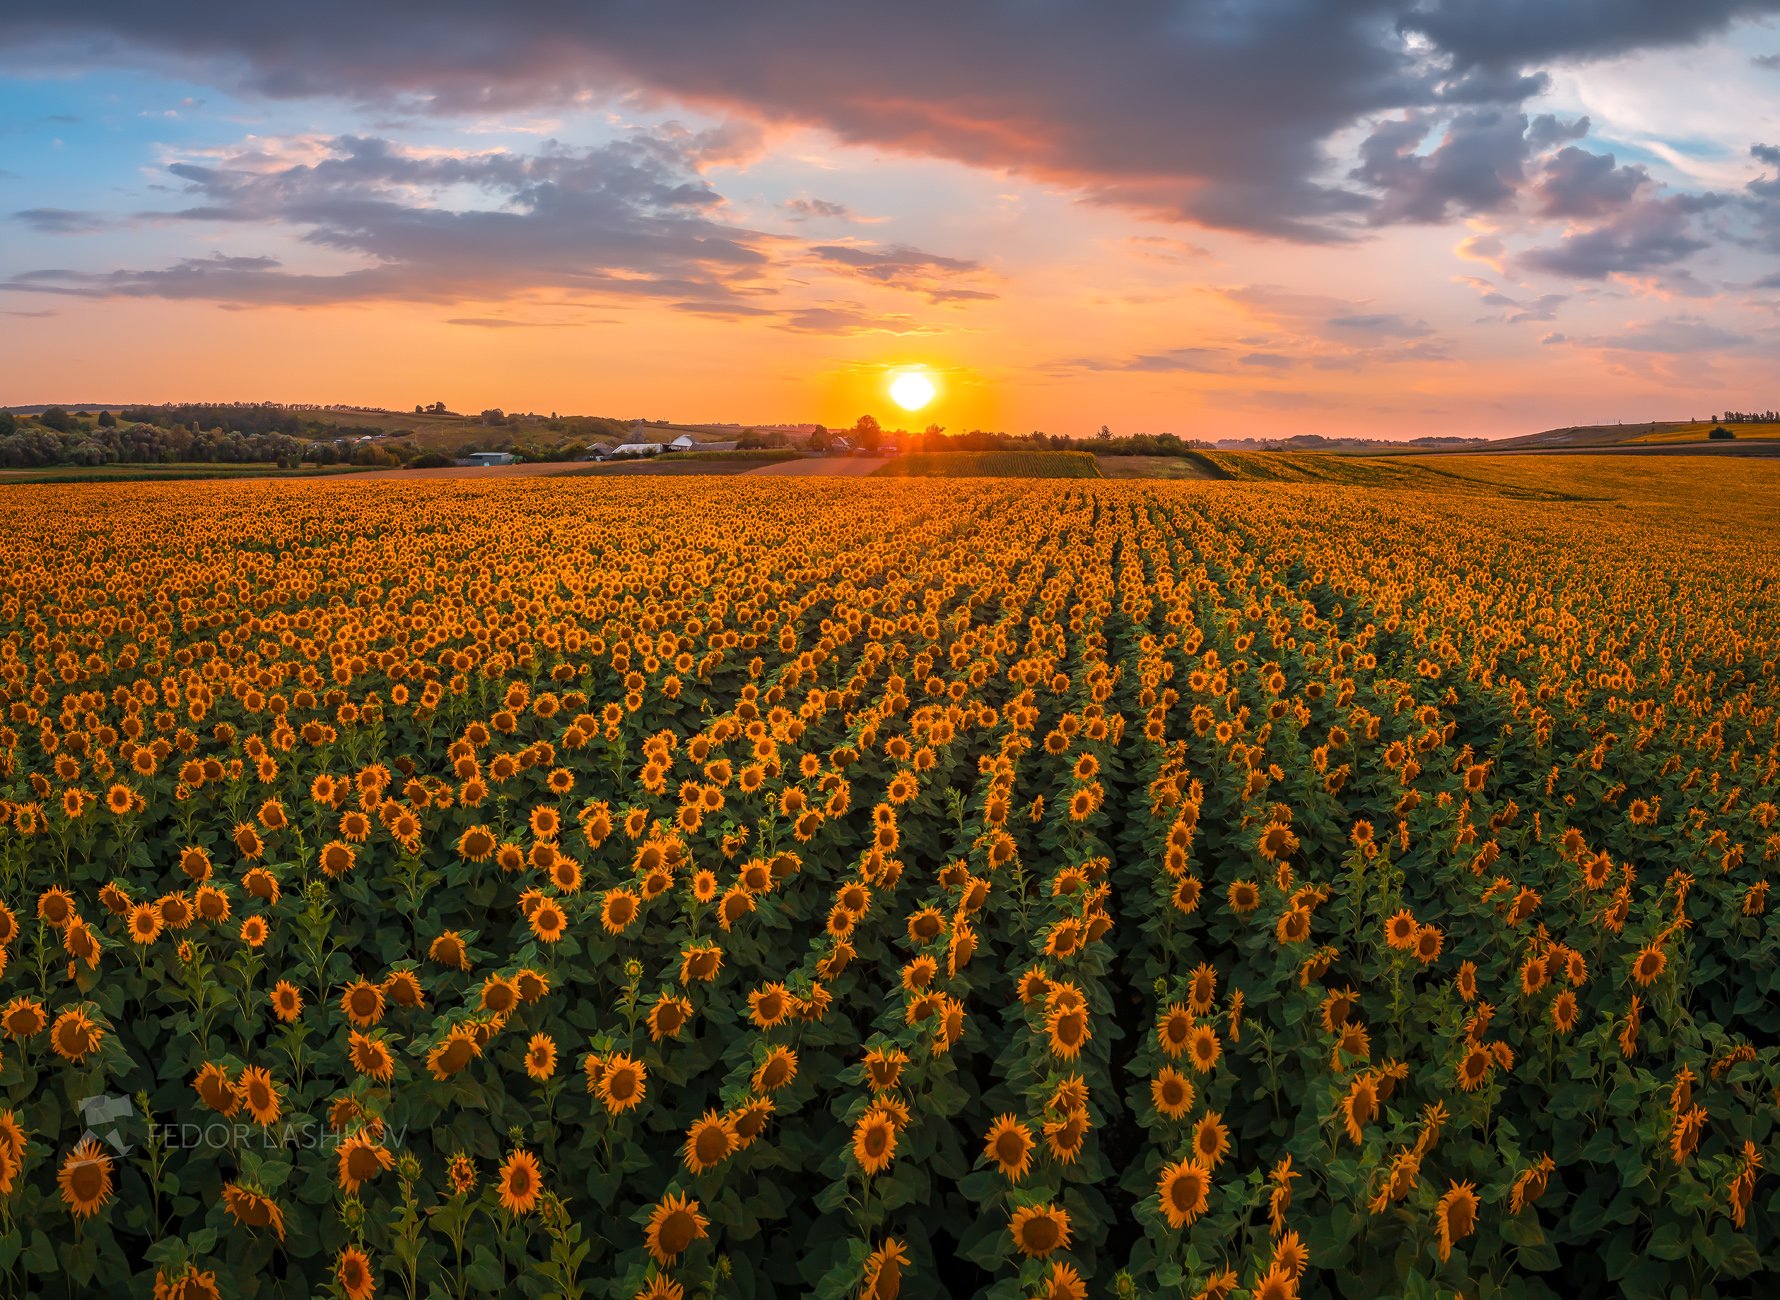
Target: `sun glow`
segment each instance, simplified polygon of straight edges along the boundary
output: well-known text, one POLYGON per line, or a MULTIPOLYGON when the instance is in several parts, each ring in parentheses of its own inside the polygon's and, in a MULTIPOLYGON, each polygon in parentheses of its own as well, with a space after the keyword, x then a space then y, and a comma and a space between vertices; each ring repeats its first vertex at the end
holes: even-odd
POLYGON ((889 394, 892 400, 903 409, 911 412, 919 410, 928 405, 935 398, 937 390, 931 379, 924 372, 910 371, 899 374, 889 385, 889 394))

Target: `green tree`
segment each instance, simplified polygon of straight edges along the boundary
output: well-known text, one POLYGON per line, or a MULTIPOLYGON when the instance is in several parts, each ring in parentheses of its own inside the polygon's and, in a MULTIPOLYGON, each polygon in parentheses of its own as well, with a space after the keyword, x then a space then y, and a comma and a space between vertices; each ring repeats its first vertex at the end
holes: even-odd
POLYGON ((883 432, 879 421, 873 415, 865 414, 858 418, 852 430, 855 441, 860 448, 869 451, 876 451, 882 440, 883 432))

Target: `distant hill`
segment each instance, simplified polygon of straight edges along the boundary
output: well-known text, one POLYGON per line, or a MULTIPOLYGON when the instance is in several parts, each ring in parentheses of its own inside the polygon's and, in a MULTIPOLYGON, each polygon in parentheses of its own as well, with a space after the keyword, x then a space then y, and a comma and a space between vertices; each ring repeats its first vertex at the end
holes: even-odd
POLYGON ((1219 439, 1214 445, 1217 449, 1236 452, 1285 451, 1388 453, 1409 450, 1443 450, 1481 447, 1491 445, 1491 440, 1477 437, 1425 436, 1407 440, 1394 440, 1359 438, 1331 438, 1314 434, 1303 434, 1282 438, 1219 439))
POLYGON ((1602 447, 1631 444, 1640 445, 1710 441, 1714 427, 1727 428, 1737 441, 1780 439, 1780 422, 1727 422, 1708 421, 1656 421, 1640 423, 1566 427, 1542 431, 1538 433, 1492 442, 1490 450, 1522 450, 1602 447))

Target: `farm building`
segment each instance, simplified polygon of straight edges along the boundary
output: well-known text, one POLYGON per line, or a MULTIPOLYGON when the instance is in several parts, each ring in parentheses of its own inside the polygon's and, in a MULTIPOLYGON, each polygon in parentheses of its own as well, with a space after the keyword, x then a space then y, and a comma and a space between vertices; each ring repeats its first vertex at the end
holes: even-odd
POLYGON ((664 449, 663 444, 655 442, 633 442, 619 445, 611 453, 611 458, 638 457, 660 455, 664 449))
POLYGON ((505 451, 472 452, 460 463, 471 466, 489 466, 510 464, 515 462, 516 458, 513 453, 505 451))

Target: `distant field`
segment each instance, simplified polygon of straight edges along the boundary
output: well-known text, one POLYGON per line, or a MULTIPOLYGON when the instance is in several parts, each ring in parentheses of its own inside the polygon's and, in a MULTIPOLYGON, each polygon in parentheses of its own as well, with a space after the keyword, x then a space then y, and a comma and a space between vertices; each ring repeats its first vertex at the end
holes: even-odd
POLYGON ((740 474, 761 471, 763 467, 783 465, 801 459, 794 452, 737 452, 684 453, 559 467, 558 476, 589 477, 674 477, 740 474))
POLYGON ((1188 456, 1121 456, 1109 455, 1096 457, 1101 476, 1110 479, 1143 478, 1181 480, 1209 480, 1230 477, 1227 473, 1209 461, 1203 454, 1196 453, 1188 456))
POLYGON ((1083 452, 990 451, 977 452, 916 453, 897 457, 874 471, 875 477, 920 477, 1101 478, 1102 474, 1098 461, 1092 454, 1083 452))
MULTIPOLYGON (((1667 427, 1629 440, 1639 444, 1653 443, 1706 441, 1717 422, 1701 421, 1667 427)), ((1736 441, 1753 440, 1761 441, 1780 439, 1780 423, 1760 423, 1756 424, 1729 424, 1722 426, 1734 432, 1736 441)))

